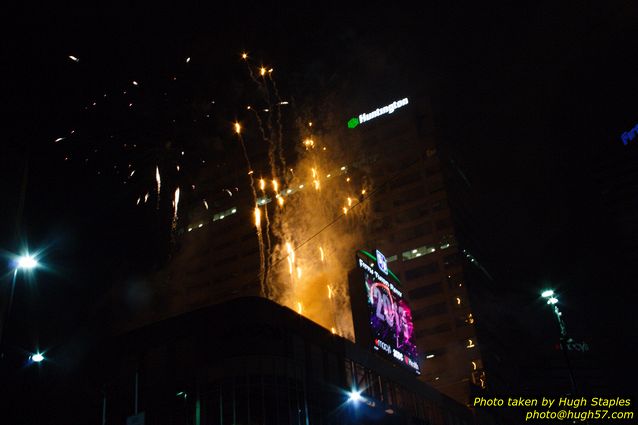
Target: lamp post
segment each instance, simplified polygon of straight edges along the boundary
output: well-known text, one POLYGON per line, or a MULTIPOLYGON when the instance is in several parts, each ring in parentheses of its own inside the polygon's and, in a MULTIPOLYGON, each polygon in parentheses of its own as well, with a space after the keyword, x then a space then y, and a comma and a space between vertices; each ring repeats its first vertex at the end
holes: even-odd
MULTIPOLYGON (((14 296, 17 277, 19 271, 27 272, 39 266, 39 263, 35 257, 27 253, 16 258, 15 262, 15 266, 13 270, 12 277, 9 300, 4 315, 2 323, 0 326, 0 349, 2 348, 2 344, 4 332, 4 328, 6 327, 6 323, 9 319, 11 313, 14 296)), ((4 356, 4 350, 0 355, 4 356)))
POLYGON ((576 385, 567 351, 567 344, 570 340, 567 336, 566 327, 565 323, 562 318, 562 313, 558 307, 558 298, 554 291, 550 289, 541 292, 541 297, 547 300, 547 304, 551 307, 559 325, 560 331, 560 348, 563 353, 568 370, 571 385, 572 395, 575 395, 577 390, 576 385))

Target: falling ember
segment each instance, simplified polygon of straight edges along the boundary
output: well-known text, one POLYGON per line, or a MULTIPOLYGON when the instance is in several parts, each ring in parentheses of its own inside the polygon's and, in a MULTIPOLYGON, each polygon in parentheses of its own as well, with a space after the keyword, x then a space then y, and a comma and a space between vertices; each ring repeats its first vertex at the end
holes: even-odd
POLYGON ((294 264, 295 256, 294 251, 292 248, 291 244, 288 241, 286 244, 286 247, 289 257, 294 264))
POLYGON ((278 191, 278 182, 275 180, 273 180, 273 189, 275 192, 276 194, 278 191))
POLYGON ((313 179, 316 179, 317 175, 316 169, 314 168, 312 168, 312 173, 313 179))
POLYGON ((67 57, 77 63, 78 61, 79 63, 79 58, 76 57, 72 55, 70 55, 67 57))
POLYGON ((263 67, 261 67, 260 70, 260 75, 263 76, 265 75, 266 71, 267 70, 263 67))
POLYGON ((136 86, 138 86, 138 83, 136 81, 132 81, 132 84, 136 86))
POLYGON ((130 174, 129 177, 132 177, 134 175, 135 171, 134 169, 130 174))
POLYGON ((306 149, 313 148, 314 148, 314 141, 312 139, 308 138, 309 139, 305 139, 303 143, 306 148, 306 149))
POLYGON ((192 58, 188 57, 186 59, 186 63, 189 63, 191 59, 192 58))
POLYGON ((289 273, 292 277, 293 271, 293 262, 290 256, 288 257, 289 269, 289 273))
POLYGON ((146 193, 144 197, 144 202, 146 203, 149 197, 149 193, 146 193))
POLYGON ((180 191, 179 187, 175 190, 174 197, 174 219, 177 219, 178 209, 179 200, 180 196, 180 191))
POLYGON ((265 188, 265 181, 264 179, 260 179, 259 184, 260 184, 260 188, 263 192, 265 188))
POLYGON ((297 302, 298 309, 298 313, 301 314, 302 314, 302 310, 303 311, 301 302, 297 302))
POLYGON ((61 138, 57 138, 55 141, 56 143, 61 141, 65 139, 64 137, 59 137, 61 138))
POLYGON ((208 204, 206 200, 203 200, 203 203, 206 209, 208 210, 209 208, 208 204))
POLYGON ((255 219, 255 223, 256 227, 260 227, 261 216, 261 212, 259 208, 260 207, 255 207, 254 213, 255 219))
POLYGON ((324 252, 322 247, 319 247, 320 252, 320 256, 321 262, 324 262, 324 252))
POLYGON ((348 206, 352 206, 352 198, 350 197, 347 198, 348 206))
POLYGON ((332 299, 332 288, 328 285, 327 284, 328 294, 328 298, 331 299, 332 299))
POLYGON ((177 164, 176 169, 179 173, 180 169, 180 166, 178 165, 177 164))
POLYGON ((302 271, 300 267, 297 267, 297 278, 300 279, 301 279, 302 273, 302 271))
POLYGON ((237 122, 234 123, 235 132, 238 134, 240 134, 241 128, 240 124, 237 122))
POLYGON ((343 207, 343 211, 344 215, 347 215, 348 211, 347 207, 343 207))
POLYGON ((319 180, 314 180, 314 185, 316 190, 319 190, 320 188, 320 184, 319 180))
POLYGON ((248 57, 247 53, 243 52, 245 53, 242 53, 241 58, 242 56, 242 59, 246 60, 248 57))
POLYGON ((334 327, 331 327, 331 330, 332 334, 336 334, 336 331, 334 327))
POLYGON ((159 196, 161 188, 161 179, 158 166, 156 166, 156 173, 155 177, 156 177, 157 189, 158 199, 159 197, 159 196))
POLYGON ((141 197, 140 196, 137 200, 136 205, 140 205, 139 204, 141 200, 141 197))
POLYGON ((277 197, 277 201, 280 207, 283 207, 284 205, 284 200, 282 196, 278 195, 275 197, 277 197))
POLYGON ((362 195, 365 195, 366 194, 366 190, 364 188, 361 192, 362 195))

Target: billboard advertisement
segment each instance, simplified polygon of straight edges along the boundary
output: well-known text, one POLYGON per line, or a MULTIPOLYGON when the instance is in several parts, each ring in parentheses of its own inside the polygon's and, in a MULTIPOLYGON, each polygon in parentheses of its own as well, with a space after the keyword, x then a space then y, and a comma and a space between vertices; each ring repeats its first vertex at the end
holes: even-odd
POLYGON ((358 267, 363 273, 363 280, 366 296, 373 349, 389 357, 394 361, 399 363, 420 374, 417 349, 413 336, 414 329, 411 310, 399 286, 399 282, 395 275, 388 269, 383 255, 377 251, 376 257, 364 251, 366 256, 357 256, 358 267))

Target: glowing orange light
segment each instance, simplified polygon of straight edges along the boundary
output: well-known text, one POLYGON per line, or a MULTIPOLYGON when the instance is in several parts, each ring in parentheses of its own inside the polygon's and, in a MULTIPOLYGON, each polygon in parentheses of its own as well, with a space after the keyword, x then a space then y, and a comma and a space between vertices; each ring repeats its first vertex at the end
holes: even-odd
POLYGON ((245 52, 244 51, 241 55, 242 59, 246 60, 248 57, 247 53, 245 52))
POLYGON ((240 134, 241 128, 240 124, 237 122, 234 123, 235 132, 238 134, 240 134))
POLYGON ((258 228, 260 226, 261 214, 259 207, 255 207, 254 212, 255 220, 255 224, 258 228))

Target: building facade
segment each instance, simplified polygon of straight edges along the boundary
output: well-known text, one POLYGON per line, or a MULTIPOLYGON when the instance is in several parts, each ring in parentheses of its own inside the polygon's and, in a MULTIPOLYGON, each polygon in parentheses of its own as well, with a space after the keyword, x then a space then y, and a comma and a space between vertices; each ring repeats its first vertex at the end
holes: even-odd
POLYGON ((415 378, 413 374, 384 360, 319 326, 293 311, 262 298, 248 297, 233 300, 144 327, 105 342, 97 354, 99 360, 93 362, 93 380, 103 393, 100 414, 104 424, 128 423, 171 424, 346 424, 363 423, 461 425, 473 423, 473 416, 469 409, 415 378))

